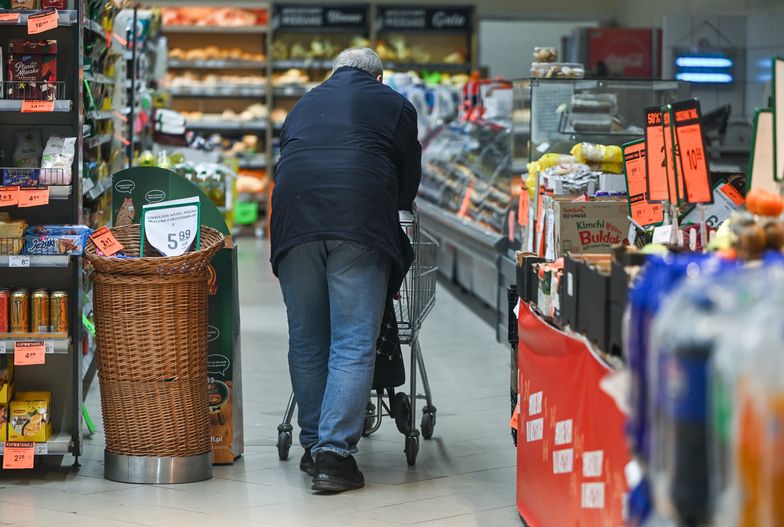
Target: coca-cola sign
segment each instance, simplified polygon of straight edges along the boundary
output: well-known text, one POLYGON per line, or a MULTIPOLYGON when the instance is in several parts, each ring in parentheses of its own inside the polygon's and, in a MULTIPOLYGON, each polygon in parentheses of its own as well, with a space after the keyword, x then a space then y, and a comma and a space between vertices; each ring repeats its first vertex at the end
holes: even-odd
POLYGON ((390 6, 379 6, 377 19, 379 31, 435 31, 472 32, 473 7, 468 6, 460 7, 426 8, 390 6))
POLYGON ((277 30, 288 30, 295 31, 312 30, 322 28, 353 30, 363 33, 368 32, 368 6, 361 5, 318 6, 274 4, 273 28, 277 30))
POLYGON ((602 28, 590 28, 588 32, 588 69, 595 71, 600 71, 599 64, 604 64, 607 75, 629 78, 650 78, 658 76, 655 66, 658 62, 659 49, 655 45, 654 30, 648 29, 602 28))

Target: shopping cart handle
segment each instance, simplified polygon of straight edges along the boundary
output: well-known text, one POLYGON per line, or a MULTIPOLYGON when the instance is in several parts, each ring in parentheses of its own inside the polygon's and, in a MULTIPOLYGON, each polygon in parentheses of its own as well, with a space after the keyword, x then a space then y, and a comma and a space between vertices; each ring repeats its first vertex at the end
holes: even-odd
POLYGON ((409 211, 402 210, 400 211, 399 212, 399 221, 402 223, 409 223, 413 222, 414 218, 414 215, 409 211))

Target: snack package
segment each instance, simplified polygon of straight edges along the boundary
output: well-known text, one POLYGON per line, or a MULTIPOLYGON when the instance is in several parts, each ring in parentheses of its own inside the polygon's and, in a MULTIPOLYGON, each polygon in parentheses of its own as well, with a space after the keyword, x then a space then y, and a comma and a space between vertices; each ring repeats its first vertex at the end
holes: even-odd
POLYGON ((42 10, 50 9, 54 9, 63 10, 67 9, 67 0, 40 0, 41 8, 42 10))
MULTIPOLYGON (((21 129, 16 132, 16 139, 17 145, 13 154, 13 166, 19 168, 32 168, 40 166, 41 157, 43 152, 41 145, 41 134, 40 129, 34 128, 29 129, 21 129)), ((10 185, 13 183, 8 183, 4 181, 4 185, 10 185)), ((37 185, 37 176, 35 182, 37 185)))
POLYGON ((51 434, 52 428, 50 418, 51 394, 47 392, 19 392, 9 406, 10 412, 8 434, 8 441, 21 441, 46 442, 51 434))
POLYGON ((26 235, 24 253, 31 255, 82 255, 88 234, 78 234, 74 235, 66 234, 61 235, 26 235))
POLYGON ((9 70, 9 81, 20 83, 9 88, 11 98, 18 99, 30 99, 55 100, 57 95, 55 85, 57 78, 57 40, 38 40, 12 39, 10 43, 9 70))
POLYGON ((93 231, 91 228, 85 225, 69 225, 34 225, 25 229, 24 234, 40 236, 44 235, 48 236, 67 235, 90 235, 93 231))
POLYGON ((613 145, 603 145, 584 142, 576 144, 571 150, 571 154, 584 163, 614 163, 623 164, 623 155, 620 147, 613 145))
POLYGON ((11 9, 18 10, 34 10, 36 7, 36 0, 10 0, 10 5, 11 9))
POLYGON ((43 152, 41 162, 42 171, 41 169, 39 179, 40 184, 49 185, 70 185, 72 178, 72 166, 75 155, 76 138, 72 137, 66 138, 56 136, 52 136, 47 140, 46 147, 43 152))
POLYGON ((5 442, 7 439, 8 405, 0 404, 0 442, 5 442))

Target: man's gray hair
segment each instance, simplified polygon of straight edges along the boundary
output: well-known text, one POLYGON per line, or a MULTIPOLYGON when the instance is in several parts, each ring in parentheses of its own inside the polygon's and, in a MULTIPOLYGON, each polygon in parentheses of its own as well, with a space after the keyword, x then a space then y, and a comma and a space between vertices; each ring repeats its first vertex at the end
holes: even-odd
POLYGON ((383 65, 379 56, 371 48, 350 48, 341 52, 335 59, 333 63, 333 73, 343 67, 350 67, 362 70, 376 77, 383 74, 383 65))

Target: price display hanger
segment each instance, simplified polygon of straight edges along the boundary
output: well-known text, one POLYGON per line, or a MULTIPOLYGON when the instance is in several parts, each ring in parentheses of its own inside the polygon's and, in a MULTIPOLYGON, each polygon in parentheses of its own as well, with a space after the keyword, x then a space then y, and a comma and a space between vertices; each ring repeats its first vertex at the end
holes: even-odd
POLYGON ((627 200, 629 208, 629 215, 633 222, 642 227, 661 224, 665 218, 662 204, 649 201, 647 191, 646 145, 644 139, 642 139, 622 145, 627 192, 627 200))
POLYGON ((181 255, 188 251, 192 246, 196 249, 200 249, 200 201, 198 197, 194 197, 145 205, 142 210, 141 227, 141 239, 140 256, 144 256, 145 239, 164 256, 176 256, 181 255))

